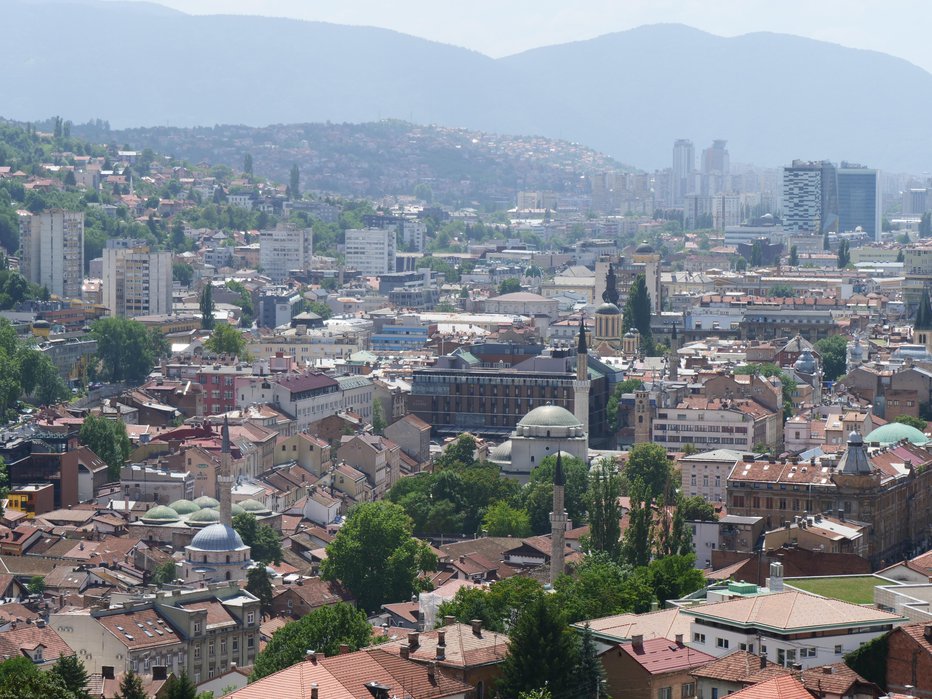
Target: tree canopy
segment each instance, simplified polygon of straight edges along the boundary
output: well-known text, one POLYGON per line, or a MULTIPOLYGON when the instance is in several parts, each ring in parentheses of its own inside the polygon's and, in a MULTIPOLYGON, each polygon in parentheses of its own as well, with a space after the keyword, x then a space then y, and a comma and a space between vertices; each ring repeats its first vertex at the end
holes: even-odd
POLYGON ((413 522, 400 505, 386 501, 359 504, 354 508, 334 539, 327 547, 327 557, 321 565, 321 575, 324 579, 340 581, 354 594, 361 608, 370 611, 378 610, 384 602, 408 599, 415 588, 418 575, 423 571, 435 570, 436 557, 425 543, 413 538, 413 522))
POLYGON ((821 356, 822 367, 825 380, 834 381, 846 374, 847 354, 847 338, 842 335, 834 335, 818 340, 815 344, 815 348, 821 356))
POLYGON ((271 527, 258 521, 253 513, 245 512, 233 516, 233 527, 240 535, 244 543, 251 548, 251 556, 253 560, 268 564, 280 564, 283 554, 280 535, 271 527))
POLYGON ((85 419, 79 432, 79 441, 89 448, 108 465, 108 476, 112 481, 119 480, 120 470, 129 456, 131 447, 125 424, 117 420, 112 420, 96 415, 88 415, 85 419))
POLYGON ((367 619, 365 612, 340 601, 335 605, 320 607, 296 621, 290 622, 277 631, 256 658, 251 680, 259 679, 304 660, 307 650, 314 650, 328 656, 337 654, 342 643, 354 651, 369 645, 372 635, 372 628, 367 619))
POLYGON ((641 272, 632 283, 623 310, 622 325, 625 332, 635 328, 639 331, 645 354, 652 354, 652 336, 650 323, 651 319, 651 300, 647 287, 645 275, 641 272))
POLYGON ((101 378, 113 382, 141 383, 152 369, 157 359, 157 350, 153 337, 144 325, 136 321, 120 317, 106 317, 95 321, 90 334, 97 342, 97 357, 101 366, 101 378))
POLYGON ((225 322, 223 322, 215 326, 210 336, 204 343, 204 347, 215 354, 224 354, 237 357, 246 358, 246 341, 244 335, 232 325, 225 322))

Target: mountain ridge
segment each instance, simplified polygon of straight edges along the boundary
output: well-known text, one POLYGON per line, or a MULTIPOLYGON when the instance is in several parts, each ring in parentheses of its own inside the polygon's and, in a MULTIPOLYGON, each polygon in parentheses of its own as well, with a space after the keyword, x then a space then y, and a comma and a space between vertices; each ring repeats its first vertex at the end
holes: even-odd
POLYGON ((7 91, 17 98, 1 111, 11 118, 29 121, 60 113, 77 122, 103 116, 117 127, 239 123, 251 126, 329 121, 361 123, 388 118, 491 132, 537 135, 583 143, 620 160, 645 168, 668 167, 674 139, 691 137, 699 153, 714 137, 728 139, 732 160, 777 166, 797 158, 859 161, 879 168, 921 172, 932 159, 932 147, 917 116, 932 111, 932 76, 917 65, 887 54, 768 31, 725 38, 681 24, 653 24, 579 41, 531 49, 500 58, 387 29, 278 18, 235 15, 190 15, 154 5, 143 10, 128 3, 49 2, 37 5, 13 0, 3 10, 9 21, 7 91), (110 40, 84 47, 75 37, 99 37, 110 40))

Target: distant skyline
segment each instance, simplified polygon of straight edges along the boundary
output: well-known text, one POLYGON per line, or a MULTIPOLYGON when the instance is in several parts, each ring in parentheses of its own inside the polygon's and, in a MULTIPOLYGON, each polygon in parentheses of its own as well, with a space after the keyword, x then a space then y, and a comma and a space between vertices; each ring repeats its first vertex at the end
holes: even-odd
POLYGON ((191 14, 246 14, 381 27, 499 57, 546 45, 582 40, 647 24, 682 23, 723 37, 761 31, 786 33, 895 55, 932 72, 932 46, 927 39, 927 28, 932 22, 932 5, 922 0, 780 0, 645 0, 590 0, 580 3, 568 3, 564 0, 473 0, 466 2, 427 0, 329 0, 161 0, 156 3, 191 14))

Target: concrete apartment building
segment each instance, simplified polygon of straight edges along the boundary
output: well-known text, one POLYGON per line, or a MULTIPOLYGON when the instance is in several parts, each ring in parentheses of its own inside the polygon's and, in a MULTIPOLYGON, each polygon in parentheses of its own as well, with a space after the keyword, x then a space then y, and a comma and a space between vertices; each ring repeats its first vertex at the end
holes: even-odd
POLYGON ((380 228, 350 229, 345 232, 345 250, 346 266, 357 270, 364 275, 378 275, 396 272, 396 230, 392 227, 384 229, 380 228))
POLYGON ((270 277, 273 282, 279 283, 289 278, 291 270, 308 270, 312 267, 313 253, 312 229, 303 229, 283 224, 273 229, 261 231, 259 239, 259 258, 263 273, 270 277))
POLYGON ((20 272, 31 282, 47 288, 51 294, 66 298, 81 298, 84 273, 84 213, 54 209, 21 219, 21 251, 20 272))
POLYGON ((700 451, 719 448, 732 449, 751 452, 757 444, 776 448, 782 445, 782 412, 772 411, 754 400, 709 398, 702 396, 689 396, 674 407, 658 409, 657 415, 652 424, 653 441, 670 450, 680 450, 687 444, 693 445, 700 451))
POLYGON ((149 673, 157 666, 179 675, 184 670, 197 684, 229 671, 232 662, 240 667, 252 665, 259 650, 259 626, 261 622, 259 600, 234 583, 210 585, 206 589, 160 592, 154 598, 139 602, 127 602, 122 607, 100 610, 68 607, 50 616, 49 624, 71 647, 85 650, 82 659, 89 673, 111 670, 149 673))
POLYGON ((169 251, 152 251, 144 240, 121 239, 108 240, 103 252, 103 302, 112 315, 130 317, 171 313, 172 307, 172 257, 169 251))

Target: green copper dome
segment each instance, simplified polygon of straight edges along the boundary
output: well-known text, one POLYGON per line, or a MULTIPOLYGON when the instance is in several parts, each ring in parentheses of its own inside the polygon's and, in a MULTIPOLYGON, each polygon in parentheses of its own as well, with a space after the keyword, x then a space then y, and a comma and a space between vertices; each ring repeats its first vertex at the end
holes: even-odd
POLYGON ((924 446, 930 441, 928 437, 915 427, 897 422, 891 422, 876 429, 869 433, 863 440, 868 443, 873 442, 878 442, 882 445, 887 445, 900 442, 904 439, 917 446, 924 446))
POLYGON ((190 500, 184 499, 180 499, 171 503, 169 506, 173 510, 180 515, 188 515, 198 511, 201 509, 197 504, 190 500))
POLYGON ((220 519, 219 513, 216 509, 206 508, 194 513, 186 520, 188 525, 195 526, 204 526, 209 524, 218 523, 220 519))
POLYGON ((552 405, 544 405, 536 408, 527 413, 518 423, 518 427, 582 427, 581 422, 569 411, 563 407, 552 405))
POLYGON ((254 514, 270 514, 271 512, 264 504, 254 499, 248 499, 238 503, 244 511, 254 514))
POLYGON ((247 512, 238 504, 231 504, 231 515, 234 516, 247 512))
POLYGON ((158 524, 164 524, 174 522, 178 522, 180 518, 177 512, 173 509, 167 506, 161 505, 157 505, 146 512, 141 519, 145 523, 149 524, 153 523, 158 524))
POLYGON ((219 507, 219 501, 209 496, 204 495, 199 497, 194 500, 194 504, 195 504, 202 509, 207 508, 215 508, 219 507))

